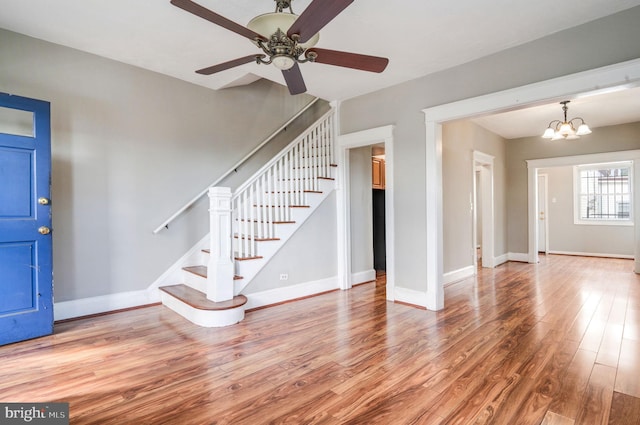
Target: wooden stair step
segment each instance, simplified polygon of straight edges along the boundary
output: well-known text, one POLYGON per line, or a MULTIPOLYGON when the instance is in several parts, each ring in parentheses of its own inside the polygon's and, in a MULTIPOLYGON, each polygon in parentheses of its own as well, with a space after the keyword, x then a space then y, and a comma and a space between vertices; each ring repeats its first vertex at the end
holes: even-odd
MULTIPOLYGON (((183 270, 187 271, 207 279, 208 274, 207 273, 207 267, 205 266, 187 266, 189 267, 184 267, 183 270)), ((234 280, 239 280, 244 278, 242 276, 234 275, 234 280)), ((202 251, 208 254, 210 253, 210 249, 203 249, 202 251)))
MULTIPOLYGON (((264 193, 279 194, 287 194, 296 193, 299 191, 273 191, 271 192, 266 192, 264 193)), ((324 193, 322 191, 312 190, 304 190, 301 192, 306 193, 315 193, 320 194, 324 193)))
POLYGON ((260 256, 255 256, 253 257, 235 257, 234 259, 237 261, 243 261, 254 260, 261 259, 264 257, 260 256))
MULTIPOLYGON (((276 224, 294 224, 297 222, 293 221, 274 221, 271 223, 276 224)), ((259 223, 265 223, 264 219, 259 221, 255 219, 252 221, 255 223, 261 222, 259 223)), ((248 221, 250 220, 242 219, 240 221, 248 221)), ((237 218, 236 221, 238 221, 237 218)))
POLYGON ((159 289, 169 294, 194 308, 202 310, 209 310, 213 311, 220 310, 227 310, 236 308, 246 304, 247 300, 246 296, 242 295, 235 296, 232 300, 218 302, 214 302, 206 298, 206 295, 202 292, 183 284, 174 285, 161 287, 159 289))
MULTIPOLYGON (((270 207, 274 208, 283 207, 283 205, 258 205, 254 204, 253 207, 261 207, 259 208, 266 207, 270 207)), ((310 208, 310 206, 308 205, 289 205, 286 207, 295 208, 310 208)))
MULTIPOLYGON (((253 240, 257 242, 272 241, 278 241, 281 239, 279 238, 258 238, 254 237, 253 240)), ((250 239, 250 237, 248 237, 245 235, 239 236, 241 235, 235 234, 234 233, 234 238, 239 239, 237 238, 244 239, 250 239)))

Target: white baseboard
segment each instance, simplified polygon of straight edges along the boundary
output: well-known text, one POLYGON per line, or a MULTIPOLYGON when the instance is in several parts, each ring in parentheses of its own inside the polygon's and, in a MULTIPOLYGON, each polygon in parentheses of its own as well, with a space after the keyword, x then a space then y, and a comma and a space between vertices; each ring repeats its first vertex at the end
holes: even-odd
POLYGON ((245 310, 247 310, 279 303, 338 289, 339 289, 338 280, 337 276, 320 280, 268 290, 260 292, 242 294, 247 297, 248 301, 245 305, 245 310))
POLYGON ((567 255, 580 256, 595 257, 612 258, 631 259, 635 259, 634 255, 619 254, 597 253, 579 252, 559 251, 551 250, 547 252, 550 254, 567 255))
POLYGON ((400 302, 426 308, 428 304, 428 300, 427 293, 406 288, 396 286, 394 289, 394 300, 400 302))
POLYGON ((465 279, 474 275, 476 270, 474 266, 470 265, 471 266, 464 267, 453 271, 447 272, 443 274, 443 284, 446 285, 465 279))
POLYGON ((494 262, 494 263, 496 267, 509 261, 509 253, 505 254, 495 257, 494 262))
POLYGON ((528 253, 515 253, 509 252, 507 255, 508 261, 524 262, 528 262, 529 261, 529 257, 528 253))
POLYGON ((373 269, 360 272, 352 273, 351 278, 351 285, 357 285, 363 283, 374 281, 376 280, 376 271, 373 269))
POLYGON ((56 302, 54 305, 54 320, 62 320, 106 312, 156 303, 160 301, 159 290, 141 290, 80 299, 68 301, 56 302))

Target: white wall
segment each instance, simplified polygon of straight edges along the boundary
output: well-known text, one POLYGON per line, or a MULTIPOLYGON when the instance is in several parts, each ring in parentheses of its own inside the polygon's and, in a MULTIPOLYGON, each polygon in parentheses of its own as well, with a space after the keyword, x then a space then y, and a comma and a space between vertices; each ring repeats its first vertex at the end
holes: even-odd
MULTIPOLYGON (((391 124, 395 125, 394 133, 395 187, 395 252, 396 286, 426 293, 427 278, 426 259, 430 254, 426 249, 427 232, 437 231, 426 227, 426 155, 424 115, 420 112, 426 108, 499 91, 640 57, 640 24, 640 6, 564 31, 437 73, 367 95, 344 101, 341 106, 341 130, 343 134, 391 124)), ((526 190, 523 190, 523 200, 526 207, 526 190)), ((507 239, 511 242, 510 225, 507 239)), ((524 242, 526 248, 526 226, 524 242)))
POLYGON ((50 101, 52 114, 52 200, 55 292, 56 302, 145 289, 172 264, 208 232, 207 201, 201 202, 181 217, 166 231, 154 236, 151 231, 180 207, 224 172, 311 100, 310 95, 290 96, 286 88, 266 81, 260 81, 248 86, 215 91, 134 67, 0 29, 0 91, 50 101))

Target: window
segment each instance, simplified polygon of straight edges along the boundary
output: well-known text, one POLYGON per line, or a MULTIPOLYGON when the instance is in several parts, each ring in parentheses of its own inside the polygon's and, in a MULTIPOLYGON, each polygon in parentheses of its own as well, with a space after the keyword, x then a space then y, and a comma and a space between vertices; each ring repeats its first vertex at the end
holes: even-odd
POLYGON ((631 205, 632 200, 631 177, 632 163, 628 161, 593 165, 574 166, 574 195, 575 199, 574 218, 574 224, 633 225, 631 205))

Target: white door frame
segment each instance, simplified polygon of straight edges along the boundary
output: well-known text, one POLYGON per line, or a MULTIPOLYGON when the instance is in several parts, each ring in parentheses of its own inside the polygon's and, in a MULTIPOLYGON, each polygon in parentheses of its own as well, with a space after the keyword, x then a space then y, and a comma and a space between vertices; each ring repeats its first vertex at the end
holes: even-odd
MULTIPOLYGON (((453 120, 467 118, 478 115, 523 108, 607 91, 634 87, 640 85, 640 59, 635 59, 630 61, 556 78, 511 89, 424 109, 425 118, 426 170, 426 211, 425 215, 426 229, 427 264, 426 283, 426 307, 431 310, 439 310, 444 308, 442 241, 442 123, 453 120)), ((531 263, 537 262, 537 241, 535 237, 535 224, 532 232, 530 223, 528 247, 528 258, 531 263)), ((535 205, 535 196, 529 193, 529 204, 535 205)), ((636 226, 636 234, 640 233, 640 226, 636 226)), ((636 242, 636 253, 640 249, 636 242)), ((534 180, 533 188, 538 184, 534 180)))
MULTIPOLYGON (((479 208, 481 212, 482 220, 481 226, 482 230, 482 256, 481 265, 485 268, 494 268, 496 263, 494 243, 495 233, 494 225, 495 221, 493 179, 494 181, 494 169, 493 165, 495 157, 478 151, 473 151, 474 169, 480 169, 481 200, 474 203, 474 208, 479 208)), ((473 175, 475 183, 475 171, 473 175)))
POLYGON ((385 234, 386 256, 386 296, 388 300, 395 301, 395 249, 394 178, 394 161, 393 134, 394 126, 388 125, 338 136, 337 150, 338 170, 339 175, 337 204, 338 214, 338 272, 339 286, 342 290, 352 288, 351 251, 350 184, 349 173, 349 153, 350 149, 376 144, 383 143, 385 148, 385 234))
MULTIPOLYGON (((541 231, 545 236, 545 246, 542 247, 538 246, 538 252, 543 252, 548 255, 549 247, 549 216, 548 212, 549 208, 548 201, 548 174, 542 174, 538 173, 538 183, 542 180, 544 181, 543 185, 544 203, 545 207, 544 212, 544 217, 542 229, 538 226, 537 236, 538 242, 541 231)), ((540 188, 538 185, 537 198, 536 205, 539 206, 540 204, 540 188)), ((540 212, 538 207, 536 208, 536 218, 540 224, 540 221, 538 216, 540 212)))

